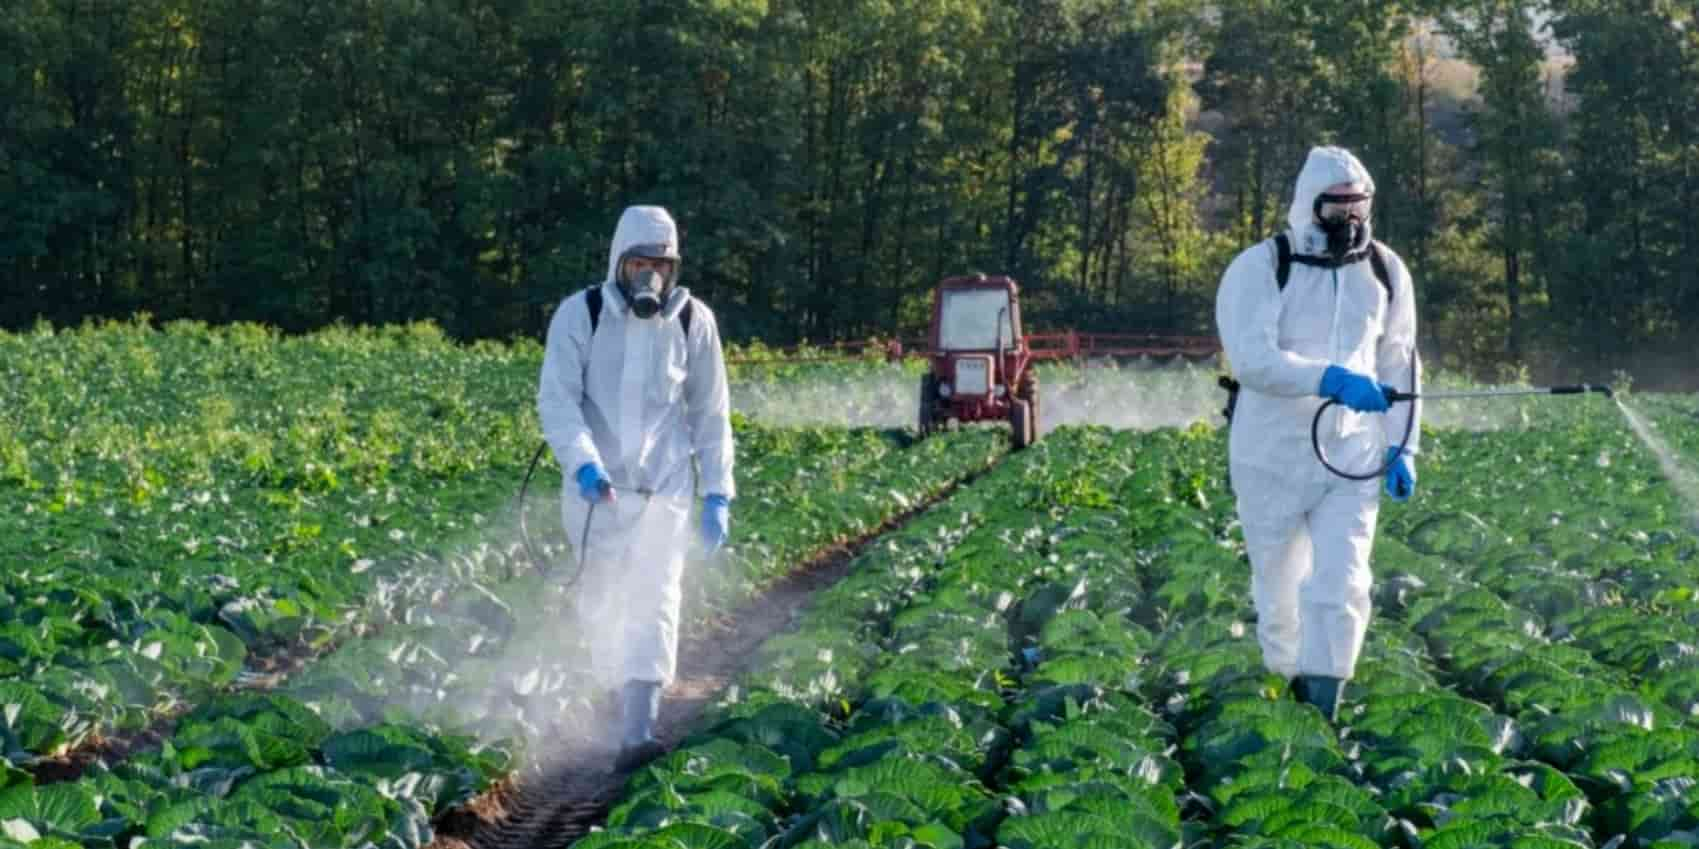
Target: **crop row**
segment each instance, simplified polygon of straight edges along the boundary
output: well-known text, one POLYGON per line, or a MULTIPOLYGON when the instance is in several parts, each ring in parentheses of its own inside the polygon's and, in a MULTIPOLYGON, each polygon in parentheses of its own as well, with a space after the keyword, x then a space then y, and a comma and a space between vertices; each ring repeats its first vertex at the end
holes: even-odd
MULTIPOLYGON (((1214 797, 1217 829, 1319 845, 1514 846, 1672 845, 1693 839, 1699 811, 1692 801, 1699 741, 1691 731, 1693 607, 1677 588, 1695 567, 1693 536, 1662 527, 1648 534, 1639 523, 1667 508, 1672 496, 1655 478, 1655 466, 1613 429, 1572 422, 1559 430, 1478 437, 1446 433, 1423 465, 1428 498, 1407 509, 1390 508, 1376 549, 1378 617, 1350 697, 1346 736, 1337 742, 1283 704, 1269 704, 1254 691, 1278 691, 1281 681, 1259 683, 1254 646, 1243 641, 1242 604, 1196 590, 1187 595, 1194 633, 1178 644, 1237 647, 1239 662, 1225 662, 1210 649, 1167 674, 1173 682, 1209 681, 1175 719, 1199 789, 1214 797), (1580 508, 1582 533, 1565 533, 1561 517, 1528 512, 1552 505, 1549 489, 1558 480, 1601 495, 1580 508), (1248 798, 1236 788, 1244 776, 1279 776, 1281 793, 1248 798), (1482 494, 1475 513, 1449 513, 1469 487, 1482 494), (1280 753, 1276 764, 1245 762, 1240 755, 1265 756, 1271 743, 1280 753), (1323 805, 1309 800, 1314 775, 1326 779, 1323 805), (1499 465, 1529 463, 1517 476, 1487 476, 1499 465), (1530 490, 1508 498, 1502 488, 1520 477, 1530 490), (1416 555, 1400 538, 1431 553, 1416 555)), ((1183 578, 1187 585, 1207 579, 1207 573, 1183 578)))
MULTIPOLYGON (((74 784, 34 787, 19 770, 9 769, 0 801, 0 821, 93 846, 139 846, 143 839, 277 846, 418 845, 429 838, 429 818, 507 773, 517 738, 535 739, 581 711, 587 697, 572 659, 579 636, 571 627, 548 627, 569 610, 561 565, 551 581, 517 560, 517 549, 469 546, 441 560, 420 555, 405 578, 388 577, 375 583, 388 623, 380 634, 349 641, 270 694, 238 694, 209 699, 182 718, 162 748, 95 771, 74 784), (394 804, 366 804, 373 789, 394 804)), ((975 430, 911 446, 902 435, 869 431, 772 431, 740 423, 749 465, 736 543, 714 569, 718 579, 699 592, 697 616, 741 599, 815 550, 863 533, 992 462, 1001 450, 1001 434, 975 430), (801 502, 793 512, 772 507, 794 500, 801 502)), ((0 681, 8 700, 23 706, 1 727, 11 751, 41 749, 57 730, 57 705, 25 686, 0 681)), ((554 513, 552 493, 540 499, 554 513)))
MULTIPOLYGON (((1220 474, 1220 442, 1195 432, 1121 437, 1090 447, 1091 461, 1049 482, 1015 514, 939 536, 932 550, 888 565, 910 582, 879 587, 868 604, 838 598, 801 633, 769 649, 770 664, 693 747, 637 777, 606 831, 580 846, 737 845, 700 827, 728 829, 747 844, 858 840, 874 845, 1169 846, 1202 838, 1238 846, 1672 846, 1693 839, 1696 742, 1687 719, 1692 702, 1675 687, 1690 674, 1692 618, 1673 589, 1691 570, 1693 537, 1644 530, 1671 498, 1648 474, 1648 461, 1617 431, 1569 423, 1562 429, 1480 437, 1490 456, 1435 450, 1424 467, 1424 484, 1443 492, 1473 485, 1505 457, 1545 452, 1532 484, 1579 480, 1640 495, 1595 508, 1591 520, 1613 533, 1546 536, 1568 550, 1521 546, 1527 582, 1504 581, 1511 565, 1497 560, 1457 562, 1411 550, 1401 539, 1435 547, 1452 521, 1421 508, 1389 508, 1380 556, 1379 611, 1339 735, 1261 668, 1220 474), (733 817, 700 795, 743 784, 698 781, 728 739, 787 756, 737 779, 767 788, 733 817), (1562 563, 1592 556, 1602 572, 1629 573, 1601 558, 1627 554, 1650 574, 1600 596, 1597 579, 1566 573, 1562 563), (916 810, 886 798, 894 786, 925 796, 941 785, 979 787, 966 809, 916 810), (1074 581, 1016 568, 1013 588, 993 579, 1005 557, 1065 570, 1074 581), (1006 605, 986 607, 984 595, 952 596, 959 575, 1006 605), (839 767, 847 751, 865 752, 866 776, 839 767), (1021 616, 1059 599, 1058 612, 1040 624, 1021 616), (884 727, 904 717, 933 723, 905 734, 884 727), (994 836, 976 814, 993 818, 986 796, 1003 810, 994 836), (1541 599, 1551 619, 1509 602, 1541 599), (910 765, 958 765, 966 776, 910 765), (776 746, 790 739, 818 741, 812 746, 776 746)), ((1504 514, 1524 511, 1529 499, 1499 499, 1504 514)), ((999 492, 1000 501, 1023 503, 1017 487, 999 492)), ((1489 536, 1516 537, 1472 517, 1489 536)), ((1448 446, 1478 438, 1445 433, 1448 446)))
POLYGON ((454 549, 458 541, 499 531, 525 451, 527 410, 508 408, 534 370, 509 347, 458 348, 421 327, 364 333, 332 331, 288 341, 259 328, 208 329, 180 323, 160 333, 135 324, 61 334, 0 334, 0 562, 0 686, 22 710, 4 736, 6 758, 19 763, 98 735, 136 729, 166 709, 189 707, 273 657, 320 649, 381 622, 391 595, 379 588, 418 581, 421 549, 454 549))
POLYGON ((1699 573, 1699 540, 1680 526, 1680 496, 1662 477, 1655 461, 1610 418, 1520 438, 1520 445, 1459 437, 1449 440, 1440 483, 1457 489, 1451 498, 1411 511, 1398 522, 1404 544, 1390 540, 1378 551, 1384 577, 1381 605, 1423 638, 1446 684, 1516 720, 1505 732, 1511 750, 1563 772, 1586 797, 1569 803, 1572 815, 1601 842, 1615 840, 1637 847, 1698 838, 1699 730, 1693 707, 1699 703, 1699 628, 1691 588, 1699 573), (1534 474, 1501 477, 1495 497, 1485 497, 1458 473, 1507 464, 1506 449, 1522 449, 1534 474), (1552 498, 1551 489, 1569 494, 1563 503, 1552 498))
MULTIPOLYGON (((849 578, 819 596, 797 631, 766 643, 757 669, 717 708, 701 733, 632 778, 605 831, 579 842, 578 847, 717 846, 1036 846, 1124 835, 1127 829, 1177 842, 1182 832, 1175 795, 1181 772, 1165 755, 1165 725, 1137 701, 1073 679, 1089 668, 1126 670, 1136 664, 1137 639, 1080 604, 1089 587, 1113 588, 1135 569, 1131 561, 1105 556, 1101 543, 1121 537, 1116 512, 1081 487, 1081 466, 1099 461, 1107 436, 1080 431, 1061 435, 1009 461, 863 555, 849 578), (1104 744, 1104 737, 1135 736, 1139 743, 1104 744)), ((1100 597, 1132 603, 1138 594, 1110 590, 1100 597)))
MULTIPOLYGON (((182 322, 158 331, 130 323, 71 333, 0 334, 0 562, 0 694, 12 708, 0 731, 0 754, 16 766, 181 713, 220 693, 271 680, 271 671, 442 607, 477 608, 491 587, 532 570, 516 540, 511 498, 537 434, 527 399, 536 378, 537 352, 526 345, 454 345, 426 326, 370 331, 331 330, 297 339, 242 325, 216 330, 182 322)), ((697 619, 740 597, 823 546, 862 534, 964 470, 948 460, 935 471, 886 460, 908 447, 903 434, 868 430, 774 430, 737 422, 746 499, 739 504, 738 550, 689 599, 697 619)), ((546 458, 531 495, 531 520, 540 538, 564 541, 555 507, 560 474, 546 458)), ((371 662, 339 660, 326 668, 363 680, 371 662)), ((555 560, 571 560, 563 545, 545 546, 555 560)), ((350 653, 368 656, 387 639, 350 653)))
MULTIPOLYGON (((573 567, 564 563, 552 577, 530 573, 503 584, 473 586, 427 609, 417 609, 375 639, 356 642, 309 667, 283 690, 346 725, 375 721, 396 708, 438 727, 490 739, 536 740, 588 729, 558 726, 587 718, 589 702, 598 695, 585 689, 584 636, 575 619, 570 586, 563 580, 573 567)), ((859 461, 854 451, 828 455, 853 467, 831 485, 816 480, 805 504, 784 510, 786 494, 801 484, 789 477, 776 477, 767 485, 746 481, 733 544, 721 559, 693 563, 687 582, 697 603, 686 611, 686 630, 704 618, 743 602, 771 580, 791 570, 816 551, 872 530, 906 508, 929 500, 963 478, 987 467, 1002 451, 1001 433, 970 431, 905 447, 861 439, 850 444, 878 458, 876 462, 859 461)), ((819 456, 797 464, 823 474, 819 456)), ((763 462, 780 463, 785 455, 777 452, 763 462)))
POLYGON ((1699 543, 1690 534, 1657 523, 1675 501, 1652 461, 1616 424, 1577 418, 1551 429, 1487 435, 1447 433, 1431 440, 1424 461, 1424 498, 1407 507, 1383 507, 1383 533, 1376 546, 1377 616, 1338 739, 1284 701, 1267 699, 1284 687, 1260 671, 1243 601, 1210 590, 1214 541, 1201 532, 1166 555, 1149 558, 1158 593, 1183 602, 1186 630, 1178 665, 1159 648, 1155 675, 1184 690, 1166 695, 1194 788, 1210 797, 1216 834, 1337 846, 1505 846, 1686 845, 1699 823, 1694 791, 1699 743, 1692 725, 1693 606, 1680 586, 1691 584, 1699 543), (1184 547, 1183 568, 1169 575, 1162 566, 1184 547), (1259 795, 1241 790, 1245 782, 1266 784, 1259 795), (1569 516, 1554 513, 1560 491, 1569 516))

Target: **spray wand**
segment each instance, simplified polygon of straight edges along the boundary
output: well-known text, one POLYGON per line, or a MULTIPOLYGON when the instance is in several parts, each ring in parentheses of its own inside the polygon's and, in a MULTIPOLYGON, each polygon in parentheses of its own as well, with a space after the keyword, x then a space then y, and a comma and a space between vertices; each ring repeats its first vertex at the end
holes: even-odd
MULTIPOLYGON (((1416 400, 1478 400, 1507 397, 1542 395, 1583 395, 1597 392, 1614 399, 1614 392, 1608 384, 1575 384, 1547 387, 1515 388, 1427 393, 1416 391, 1412 392, 1388 391, 1386 397, 1389 403, 1412 402, 1416 400)), ((1391 455, 1388 461, 1372 472, 1361 474, 1349 473, 1336 468, 1327 459, 1321 446, 1319 434, 1322 417, 1329 408, 1340 403, 1330 398, 1316 411, 1311 428, 1312 448, 1319 462, 1330 472, 1342 478, 1359 481, 1375 479, 1385 474, 1408 444, 1412 433, 1415 415, 1407 419, 1403 436, 1398 445, 1398 453, 1391 455)))
POLYGON ((1432 400, 1463 400, 1518 396, 1541 395, 1562 395, 1585 394, 1591 392, 1601 393, 1610 398, 1614 398, 1614 393, 1610 385, 1577 384, 1573 385, 1511 389, 1497 389, 1435 393, 1407 393, 1396 391, 1387 393, 1387 398, 1390 403, 1412 401, 1417 399, 1432 400))

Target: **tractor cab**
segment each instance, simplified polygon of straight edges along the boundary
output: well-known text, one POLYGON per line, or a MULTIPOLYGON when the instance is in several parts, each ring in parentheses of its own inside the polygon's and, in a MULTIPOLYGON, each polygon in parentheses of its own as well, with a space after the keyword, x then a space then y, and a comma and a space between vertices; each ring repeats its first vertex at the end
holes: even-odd
POLYGON ((1037 380, 1032 368, 1032 355, 1021 327, 1017 283, 1008 277, 979 275, 946 279, 935 289, 930 334, 929 371, 921 378, 918 423, 923 436, 954 423, 1007 419, 1011 425, 1013 446, 1018 449, 1028 446, 1038 435, 1037 380))

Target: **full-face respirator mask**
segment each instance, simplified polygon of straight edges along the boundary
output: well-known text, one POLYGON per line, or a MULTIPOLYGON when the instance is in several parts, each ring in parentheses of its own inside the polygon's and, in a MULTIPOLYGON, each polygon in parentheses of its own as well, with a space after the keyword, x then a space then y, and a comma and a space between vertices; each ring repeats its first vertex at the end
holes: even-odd
POLYGON ((1372 195, 1365 193, 1340 194, 1324 193, 1317 197, 1314 207, 1315 218, 1327 241, 1326 246, 1328 255, 1336 259, 1341 259, 1362 247, 1367 238, 1367 227, 1371 211, 1372 195))
POLYGON ((677 271, 680 259, 676 251, 664 245, 638 245, 626 251, 621 257, 618 286, 633 315, 641 319, 651 318, 658 314, 668 301, 676 284, 677 271), (632 258, 642 258, 666 261, 666 271, 659 271, 652 267, 628 270, 626 261, 632 258))

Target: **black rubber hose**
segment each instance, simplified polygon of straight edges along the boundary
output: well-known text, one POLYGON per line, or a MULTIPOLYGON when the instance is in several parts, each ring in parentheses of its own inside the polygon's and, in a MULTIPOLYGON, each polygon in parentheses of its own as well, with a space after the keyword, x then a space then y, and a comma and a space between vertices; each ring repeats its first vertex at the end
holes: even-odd
POLYGON ((598 502, 590 502, 587 511, 578 549, 578 565, 573 575, 563 584, 563 588, 572 588, 584 574, 588 548, 588 539, 593 518, 598 502))
POLYGON ((528 529, 526 503, 528 489, 540 461, 549 446, 545 440, 538 448, 531 459, 518 494, 518 505, 519 525, 522 542, 528 555, 538 570, 546 574, 549 570, 548 561, 538 553, 528 529))
MULTIPOLYGON (((1416 417, 1413 409, 1407 420, 1403 435, 1398 445, 1398 454, 1385 461, 1372 472, 1358 474, 1344 471, 1333 466, 1326 457, 1319 440, 1319 426, 1327 409, 1340 404, 1336 399, 1328 399, 1317 411, 1312 421, 1311 430, 1312 449, 1319 462, 1331 473, 1341 478, 1356 481, 1365 481, 1379 478, 1391 469, 1398 456, 1402 455, 1412 436, 1416 417)), ((1410 369, 1411 393, 1392 393, 1388 403, 1411 402, 1420 395, 1419 376, 1419 357, 1413 357, 1410 369)))
MULTIPOLYGON (((518 497, 519 526, 523 545, 528 556, 539 571, 546 576, 551 571, 549 561, 538 550, 529 531, 527 518, 526 501, 529 486, 541 459, 549 447, 545 440, 539 447, 532 457, 522 483, 518 497)), ((567 589, 573 587, 583 575, 591 525, 597 502, 590 502, 578 547, 578 564, 574 573, 562 586, 567 589)))

